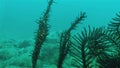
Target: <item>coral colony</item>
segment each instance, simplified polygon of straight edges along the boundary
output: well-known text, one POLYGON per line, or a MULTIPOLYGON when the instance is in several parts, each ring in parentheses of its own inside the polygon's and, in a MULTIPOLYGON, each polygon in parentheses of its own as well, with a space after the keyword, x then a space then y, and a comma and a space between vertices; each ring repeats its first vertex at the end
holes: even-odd
MULTIPOLYGON (((102 28, 104 27, 96 28, 91 28, 89 25, 88 28, 83 28, 85 29, 81 32, 73 36, 71 34, 72 30, 74 30, 78 24, 86 18, 86 16, 85 12, 81 12, 81 15, 75 19, 68 30, 65 30, 65 31, 61 33, 59 45, 59 49, 58 60, 56 63, 56 67, 59 68, 64 68, 64 62, 68 54, 72 57, 74 58, 74 62, 71 66, 78 68, 120 68, 120 13, 116 14, 117 17, 112 19, 114 20, 109 24, 108 23, 108 28, 102 28)), ((39 53, 43 43, 44 42, 49 30, 48 25, 48 20, 50 11, 53 1, 54 0, 50 0, 50 2, 48 4, 47 10, 45 12, 43 16, 39 22, 39 27, 37 33, 36 39, 35 48, 32 55, 33 68, 35 68, 38 58, 39 53)))
MULTIPOLYGON (((65 59, 67 59, 67 55, 68 55, 75 59, 73 59, 74 63, 71 63, 71 66, 74 68, 120 68, 120 13, 116 14, 117 17, 113 18, 113 22, 112 20, 110 24, 108 24, 108 28, 102 28, 104 27, 96 28, 91 28, 89 25, 88 28, 83 28, 85 29, 81 32, 76 34, 77 35, 72 36, 71 34, 72 30, 74 30, 78 24, 82 22, 86 17, 86 13, 85 12, 81 12, 81 14, 76 18, 68 29, 61 33, 59 45, 58 55, 58 59, 56 63, 56 67, 59 68, 64 68, 65 64, 65 59)), ((39 54, 42 47, 42 44, 45 42, 46 38, 46 37, 49 33, 48 32, 49 30, 48 25, 49 15, 51 8, 53 2, 55 1, 51 0, 48 2, 48 6, 43 16, 40 20, 38 24, 39 25, 35 41, 35 47, 32 56, 32 67, 35 68, 37 63, 38 57, 39 54)))
MULTIPOLYGON (((79 16, 75 18, 69 28, 60 33, 60 36, 57 36, 58 40, 52 43, 49 43, 51 39, 47 40, 50 33, 51 33, 50 30, 48 21, 50 20, 50 14, 52 6, 55 3, 54 0, 49 0, 47 7, 40 19, 37 23, 38 23, 38 27, 36 32, 35 39, 32 45, 31 42, 26 40, 22 42, 18 45, 12 42, 5 42, 0 44, 0 61, 3 61, 8 60, 5 62, 0 62, 0 68, 120 68, 120 12, 116 13, 116 17, 111 19, 113 20, 108 24, 107 28, 105 27, 90 27, 90 24, 88 27, 84 27, 82 31, 74 35, 73 36, 72 31, 76 29, 78 26, 78 24, 81 24, 86 18, 87 17, 85 12, 81 12, 79 16), (9 49, 6 48, 11 48, 11 50, 9 49), (13 47, 10 45, 14 45, 13 47), (30 46, 33 45, 35 46, 30 46), (24 53, 25 55, 22 54, 24 53), (13 53, 14 51, 14 55, 13 53)), ((54 41, 53 38, 52 41, 54 41)))

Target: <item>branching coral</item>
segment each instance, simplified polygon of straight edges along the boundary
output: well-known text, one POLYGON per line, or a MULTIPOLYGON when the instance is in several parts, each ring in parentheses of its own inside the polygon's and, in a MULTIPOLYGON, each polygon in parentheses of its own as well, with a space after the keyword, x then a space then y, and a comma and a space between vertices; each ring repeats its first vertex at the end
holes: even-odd
POLYGON ((85 13, 81 13, 80 17, 77 18, 71 25, 69 29, 62 33, 60 41, 60 47, 59 54, 58 63, 57 67, 60 68, 62 68, 62 65, 65 58, 68 53, 70 45, 71 45, 70 40, 71 31, 76 28, 76 27, 80 22, 81 24, 82 19, 83 21, 85 17, 86 19, 86 17, 85 13))
POLYGON ((39 27, 38 26, 37 34, 35 40, 35 45, 34 50, 32 56, 32 65, 33 63, 32 68, 36 68, 37 61, 40 51, 40 50, 42 46, 42 45, 46 39, 46 37, 48 34, 49 28, 48 27, 48 23, 47 23, 49 18, 49 14, 51 9, 51 5, 53 4, 53 0, 50 0, 48 4, 47 9, 45 12, 43 16, 38 23, 39 27))
POLYGON ((120 57, 114 56, 110 57, 105 58, 105 57, 101 59, 100 58, 97 62, 101 65, 99 65, 99 68, 120 68, 120 57))
POLYGON ((116 12, 116 16, 118 17, 112 18, 113 20, 108 26, 108 30, 112 33, 111 40, 114 40, 111 42, 115 44, 114 45, 118 47, 120 50, 120 12, 117 14, 116 12))
POLYGON ((70 54, 76 59, 75 61, 79 63, 80 67, 82 66, 82 68, 91 68, 95 65, 92 65, 94 60, 95 59, 99 59, 104 57, 108 57, 106 56, 110 55, 106 53, 112 51, 108 48, 111 46, 107 45, 110 43, 106 41, 105 37, 105 33, 107 33, 102 29, 104 28, 94 28, 91 30, 90 26, 88 29, 88 32, 86 28, 84 28, 84 30, 80 33, 82 34, 78 34, 74 36, 73 35, 73 39, 76 41, 72 43, 72 48, 70 48, 74 50, 70 51, 70 54))
POLYGON ((120 57, 120 14, 116 14, 117 17, 113 18, 112 17, 113 21, 109 24, 108 25, 108 33, 106 33, 106 37, 109 39, 106 39, 110 42, 108 43, 111 43, 112 47, 115 49, 116 53, 115 53, 111 56, 107 58, 103 58, 98 60, 99 64, 101 65, 100 68, 120 68, 120 59, 119 61, 120 57))
MULTIPOLYGON (((66 57, 68 53, 70 54, 74 57, 76 62, 81 66, 78 67, 87 68, 92 68, 97 65, 92 64, 95 62, 99 63, 97 64, 99 68, 111 68, 108 66, 113 65, 110 63, 115 62, 114 67, 115 68, 119 67, 120 62, 116 60, 119 59, 120 59, 120 16, 119 14, 115 14, 118 16, 115 18, 113 18, 113 21, 115 22, 111 22, 108 27, 108 31, 104 28, 95 28, 91 29, 89 26, 88 31, 85 27, 84 29, 81 33, 74 36, 73 37, 74 42, 69 38, 71 38, 71 34, 72 30, 74 30, 78 24, 86 18, 86 16, 84 12, 80 14, 80 16, 75 19, 71 25, 70 28, 63 32, 62 33, 60 39, 60 44, 59 53, 58 57, 57 68, 62 68, 62 66, 66 57), (114 50, 111 50, 112 45, 115 45, 116 49, 117 47, 117 52, 116 57, 109 54, 110 53, 114 50), (110 62, 107 64, 105 63, 110 62)), ((35 47, 32 56, 32 68, 36 68, 37 61, 42 45, 46 39, 46 38, 48 34, 49 29, 48 24, 49 14, 51 9, 52 3, 53 5, 53 0, 50 0, 48 4, 47 9, 44 14, 43 16, 38 23, 39 26, 37 32, 35 42, 35 47)))
POLYGON ((108 27, 109 31, 114 32, 114 34, 117 34, 120 38, 120 12, 115 14, 117 15, 116 16, 118 17, 112 18, 114 20, 110 22, 112 23, 108 24, 108 27))

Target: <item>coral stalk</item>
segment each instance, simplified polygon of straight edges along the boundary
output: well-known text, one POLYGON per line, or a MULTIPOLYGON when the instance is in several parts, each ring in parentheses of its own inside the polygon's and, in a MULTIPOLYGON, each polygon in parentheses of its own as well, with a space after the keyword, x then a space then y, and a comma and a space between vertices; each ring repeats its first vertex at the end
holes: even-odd
POLYGON ((44 14, 40 21, 38 22, 39 28, 38 26, 37 34, 35 40, 35 45, 32 56, 32 68, 36 68, 36 66, 38 58, 42 45, 46 39, 46 37, 48 34, 49 29, 48 28, 48 22, 47 24, 49 16, 49 15, 51 8, 51 6, 53 2, 53 0, 50 0, 48 4, 47 9, 44 14))
POLYGON ((71 25, 69 29, 62 33, 60 41, 60 47, 59 54, 58 63, 57 67, 60 68, 62 68, 62 63, 63 65, 64 60, 68 53, 70 45, 71 45, 70 39, 71 31, 76 28, 76 27, 80 22, 81 24, 81 22, 85 17, 86 19, 85 13, 86 12, 82 13, 81 13, 80 17, 77 18, 71 25))

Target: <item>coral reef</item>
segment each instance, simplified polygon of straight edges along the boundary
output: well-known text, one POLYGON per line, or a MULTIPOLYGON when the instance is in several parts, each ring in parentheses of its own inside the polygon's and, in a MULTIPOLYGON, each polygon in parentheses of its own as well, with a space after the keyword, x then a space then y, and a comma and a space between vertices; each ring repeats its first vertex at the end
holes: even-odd
POLYGON ((88 32, 86 28, 84 28, 84 30, 80 33, 82 34, 78 34, 74 36, 73 37, 74 41, 72 42, 72 46, 70 51, 69 53, 75 58, 75 62, 78 63, 77 67, 88 68, 118 68, 120 67, 119 63, 120 65, 119 55, 120 57, 120 49, 119 42, 120 44, 119 37, 120 37, 119 34, 119 28, 120 20, 120 16, 119 14, 115 14, 118 16, 115 18, 113 18, 113 21, 115 22, 111 22, 108 26, 108 29, 102 27, 100 28, 93 28, 92 31, 90 27, 88 28, 88 32))
POLYGON ((86 13, 84 12, 82 12, 80 16, 75 19, 69 28, 61 33, 60 38, 53 30, 53 33, 49 34, 49 25, 48 23, 50 15, 49 15, 51 11, 51 7, 54 2, 53 0, 50 0, 48 3, 47 9, 45 11, 43 15, 40 19, 38 23, 38 28, 36 33, 35 40, 29 41, 30 40, 26 40, 19 42, 17 42, 14 40, 0 42, 0 68, 120 68, 120 12, 118 13, 116 13, 116 17, 111 19, 113 20, 109 23, 107 28, 103 27, 93 28, 89 26, 87 28, 85 27, 82 29, 84 30, 74 35, 72 35, 72 31, 77 28, 77 25, 81 23, 86 17, 86 13), (31 61, 32 59, 32 63, 31 61))
MULTIPOLYGON (((30 41, 29 42, 30 45, 27 47, 23 48, 19 48, 19 46, 24 46, 26 43, 22 45, 20 44, 25 41, 16 42, 18 41, 15 42, 14 40, 9 40, 11 41, 4 41, 0 42, 1 45, 0 46, 2 46, 2 48, 0 50, 0 61, 1 65, 0 63, 0 68, 25 68, 23 67, 30 68, 31 66, 31 56, 30 55, 32 51, 33 47, 32 48, 33 43, 34 42, 30 41)), ((27 39, 26 41, 28 41, 27 39)))

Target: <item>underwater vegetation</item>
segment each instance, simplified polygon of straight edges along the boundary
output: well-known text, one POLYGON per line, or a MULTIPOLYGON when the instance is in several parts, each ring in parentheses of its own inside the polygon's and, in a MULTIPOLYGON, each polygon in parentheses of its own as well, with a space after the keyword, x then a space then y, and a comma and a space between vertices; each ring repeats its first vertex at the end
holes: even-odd
POLYGON ((85 16, 86 18, 85 13, 81 13, 80 17, 79 17, 71 24, 70 28, 61 34, 60 41, 60 45, 59 54, 58 65, 57 66, 58 68, 62 68, 62 65, 67 54, 68 54, 71 43, 70 41, 71 31, 75 29, 76 25, 78 25, 83 19, 84 21, 85 16))
POLYGON ((72 31, 76 29, 80 23, 81 24, 87 17, 86 12, 81 12, 79 16, 74 19, 69 28, 60 33, 60 34, 61 35, 56 37, 60 40, 52 39, 50 42, 51 38, 49 40, 48 38, 50 29, 49 24, 51 8, 54 3, 54 0, 49 0, 47 7, 43 14, 37 23, 38 25, 38 29, 37 29, 35 37, 34 42, 26 40, 25 40, 18 44, 13 42, 15 42, 14 40, 5 42, 1 44, 0 42, 0 68, 120 68, 120 12, 116 13, 116 17, 111 20, 107 27, 92 27, 89 25, 88 27, 84 27, 82 31, 74 35, 73 36, 72 31), (53 64, 54 66, 49 67, 49 65, 51 65, 53 64), (6 62, 1 62, 1 61, 5 61, 6 62))
POLYGON ((48 23, 49 14, 51 7, 52 3, 53 5, 53 0, 49 0, 51 1, 49 2, 46 10, 43 16, 38 23, 39 25, 37 32, 36 38, 35 41, 35 45, 34 50, 32 56, 32 65, 33 63, 32 68, 36 68, 37 61, 40 51, 40 50, 42 46, 42 45, 46 39, 46 37, 48 34, 49 29, 48 25, 47 21, 48 23))
MULTIPOLYGON (((112 19, 113 21, 110 22, 110 24, 108 24, 108 28, 103 27, 95 28, 91 28, 89 25, 88 28, 86 28, 84 27, 83 31, 80 32, 75 35, 71 35, 72 30, 74 30, 78 24, 82 21, 87 17, 85 12, 81 12, 81 13, 73 22, 68 30, 66 30, 61 33, 59 45, 58 54, 58 59, 56 63, 56 67, 59 68, 64 68, 64 66, 63 65, 65 60, 68 54, 69 55, 73 58, 74 63, 71 63, 72 68, 73 67, 80 68, 120 68, 120 12, 115 15, 118 16, 112 19)), ((46 37, 49 33, 47 32, 49 31, 48 24, 49 15, 51 8, 53 2, 55 1, 51 0, 48 2, 48 6, 43 16, 38 23, 39 26, 38 29, 35 41, 35 44, 32 56, 32 68, 36 68, 36 66, 39 54, 41 53, 40 51, 44 42, 45 42, 46 38, 46 37)))

